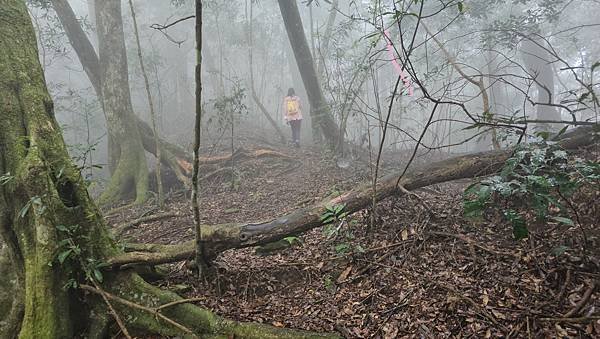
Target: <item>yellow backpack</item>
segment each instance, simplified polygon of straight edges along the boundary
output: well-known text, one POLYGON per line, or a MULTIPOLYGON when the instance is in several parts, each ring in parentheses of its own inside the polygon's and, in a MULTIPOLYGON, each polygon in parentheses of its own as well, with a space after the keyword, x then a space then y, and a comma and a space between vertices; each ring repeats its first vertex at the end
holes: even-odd
POLYGON ((299 101, 296 99, 288 99, 287 102, 287 111, 288 115, 297 115, 299 111, 299 101))

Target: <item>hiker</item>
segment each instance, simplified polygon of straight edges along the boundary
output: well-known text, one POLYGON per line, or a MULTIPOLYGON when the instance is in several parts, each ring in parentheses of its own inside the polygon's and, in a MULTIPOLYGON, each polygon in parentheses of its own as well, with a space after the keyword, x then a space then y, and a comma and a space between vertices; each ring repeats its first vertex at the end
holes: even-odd
POLYGON ((295 95, 295 90, 289 87, 287 96, 284 99, 284 119, 287 124, 291 126, 292 134, 292 141, 296 147, 300 147, 300 134, 302 118, 300 98, 295 95))

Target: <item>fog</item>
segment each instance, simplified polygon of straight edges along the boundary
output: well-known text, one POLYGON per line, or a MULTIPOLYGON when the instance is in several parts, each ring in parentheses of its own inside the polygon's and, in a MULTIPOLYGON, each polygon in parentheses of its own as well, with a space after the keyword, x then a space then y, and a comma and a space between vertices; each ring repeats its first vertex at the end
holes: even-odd
POLYGON ((385 338, 600 338, 598 275, 600 268, 600 124, 600 0, 0 0, 0 338, 385 338))
MULTIPOLYGON (((204 1, 202 61, 202 154, 229 152, 257 140, 286 147, 292 135, 285 123, 283 101, 290 87, 294 88, 301 102, 304 120, 301 137, 303 147, 323 147, 326 143, 327 126, 312 121, 318 110, 310 106, 322 97, 339 138, 335 156, 343 167, 368 153, 377 154, 382 142, 381 153, 395 159, 405 157, 413 151, 424 160, 502 147, 533 138, 540 131, 559 132, 565 125, 559 121, 589 123, 597 121, 598 103, 594 73, 600 50, 598 42, 599 18, 589 14, 600 9, 597 1, 422 1, 321 1, 297 2, 308 50, 308 57, 318 81, 311 83, 305 69, 300 71, 277 1, 204 1)), ((195 89, 194 68, 196 64, 194 17, 179 21, 194 14, 192 1, 149 1, 135 3, 141 46, 155 110, 159 137, 191 152, 195 111, 195 89)), ((59 18, 52 6, 64 6, 66 1, 28 2, 39 38, 40 56, 56 108, 56 114, 73 157, 87 168, 86 174, 98 184, 98 193, 107 183, 109 173, 107 117, 69 36, 62 27, 69 17, 59 18)), ((121 9, 131 103, 136 116, 150 124, 150 111, 135 44, 131 12, 124 0, 121 9)), ((68 1, 91 44, 98 54, 97 24, 94 1, 68 1)), ((154 163, 148 153, 149 166, 154 163)))

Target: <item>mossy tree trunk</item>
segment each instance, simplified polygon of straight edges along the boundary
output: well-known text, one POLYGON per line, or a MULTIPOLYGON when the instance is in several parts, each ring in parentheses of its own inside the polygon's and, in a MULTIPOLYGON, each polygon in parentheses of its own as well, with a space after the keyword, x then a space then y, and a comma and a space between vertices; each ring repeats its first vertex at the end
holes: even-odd
MULTIPOLYGON (((51 3, 63 27, 72 47, 75 51, 94 89, 99 100, 103 105, 102 80, 103 74, 101 70, 99 58, 91 42, 81 26, 67 0, 51 0, 51 3)), ((191 159, 191 155, 181 148, 158 137, 161 151, 160 158, 163 164, 174 171, 178 178, 186 185, 189 181, 186 176, 191 159)), ((152 129, 148 124, 135 115, 132 115, 142 140, 142 144, 145 150, 157 157, 157 150, 152 129)), ((109 158, 113 160, 109 166, 112 174, 116 168, 119 150, 114 150, 112 146, 118 142, 112 140, 112 134, 109 133, 109 158)))
MULTIPOLYGON (((24 0, 0 0, 0 90, 0 174, 2 178, 0 189, 0 234, 9 252, 13 269, 24 284, 22 295, 14 291, 18 303, 22 305, 23 312, 17 312, 18 323, 8 337, 33 338, 69 338, 77 336, 92 338, 106 338, 109 321, 108 308, 100 296, 84 292, 81 283, 94 285, 110 294, 113 308, 130 332, 136 334, 151 333, 166 336, 181 336, 186 334, 181 328, 165 322, 153 313, 134 308, 115 299, 121 298, 149 308, 180 300, 178 296, 148 284, 131 271, 104 272, 102 280, 90 278, 90 265, 99 263, 122 252, 108 234, 102 217, 88 194, 81 176, 68 154, 58 124, 55 120, 52 101, 47 91, 38 55, 34 32, 24 0), (58 255, 65 251, 67 243, 77 248, 59 264, 58 255), (76 287, 64 288, 71 282, 77 282, 76 287)), ((240 323, 221 318, 207 310, 188 304, 179 304, 160 312, 201 337, 272 338, 307 338, 328 337, 324 335, 247 323, 240 323)), ((99 19, 107 23, 107 18, 100 15, 99 19)), ((112 3, 97 1, 109 7, 112 3)))
POLYGON ((99 70, 101 79, 102 101, 111 142, 110 157, 109 161, 113 170, 108 186, 100 199, 100 204, 111 203, 119 198, 130 182, 134 184, 137 204, 146 201, 148 186, 148 168, 141 136, 135 120, 131 101, 128 78, 127 55, 125 45, 120 0, 96 1, 96 17, 99 46, 99 70))

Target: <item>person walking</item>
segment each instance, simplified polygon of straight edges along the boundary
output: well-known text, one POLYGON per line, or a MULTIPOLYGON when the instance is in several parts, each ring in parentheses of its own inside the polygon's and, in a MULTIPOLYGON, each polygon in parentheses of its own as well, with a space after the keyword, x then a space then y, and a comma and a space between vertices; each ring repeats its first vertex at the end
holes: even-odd
POLYGON ((302 109, 300 99, 299 97, 295 95, 295 90, 289 87, 287 96, 284 99, 284 119, 287 124, 290 125, 292 132, 292 141, 296 147, 300 147, 300 135, 302 119, 303 119, 301 109, 302 109))

